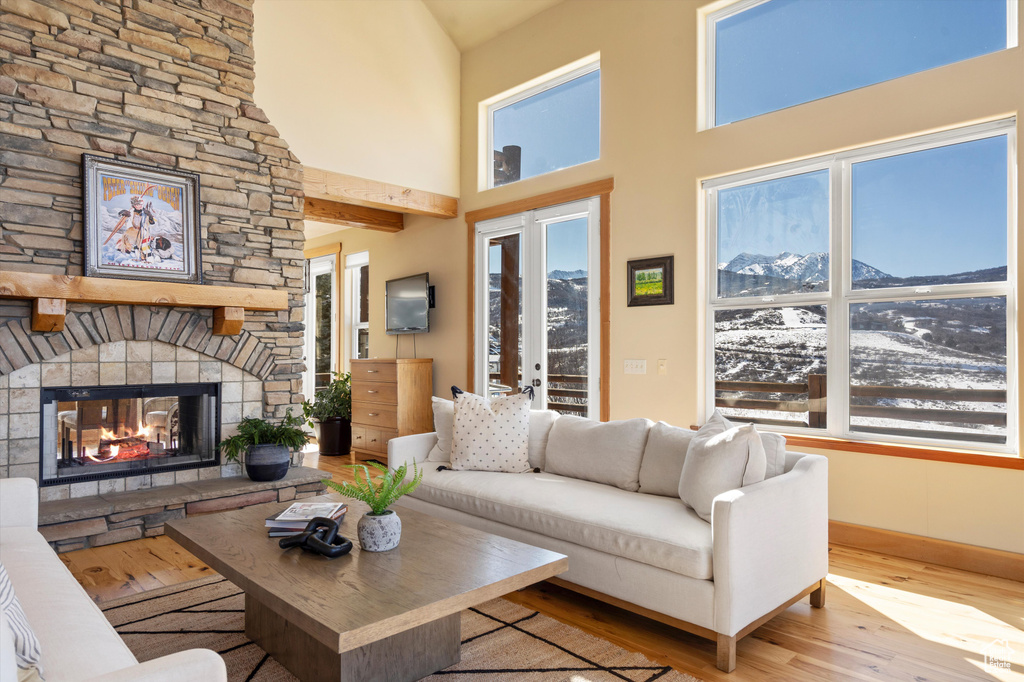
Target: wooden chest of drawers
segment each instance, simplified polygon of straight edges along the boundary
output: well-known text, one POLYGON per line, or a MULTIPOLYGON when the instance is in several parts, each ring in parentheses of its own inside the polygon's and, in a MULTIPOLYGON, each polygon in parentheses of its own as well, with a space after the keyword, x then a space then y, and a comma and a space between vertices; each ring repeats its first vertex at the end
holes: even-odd
POLYGON ((387 453, 387 443, 392 437, 433 431, 433 419, 431 402, 432 388, 432 359, 378 359, 351 360, 352 416, 352 448, 354 452, 383 460, 387 453))

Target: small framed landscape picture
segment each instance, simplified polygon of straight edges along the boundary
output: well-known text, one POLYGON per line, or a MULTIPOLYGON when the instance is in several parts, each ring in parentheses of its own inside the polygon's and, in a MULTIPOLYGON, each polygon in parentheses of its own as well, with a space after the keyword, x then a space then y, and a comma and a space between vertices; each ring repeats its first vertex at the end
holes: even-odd
POLYGON ((674 255, 627 261, 628 277, 628 306, 669 305, 674 304, 673 269, 674 255))
POLYGON ((191 173, 83 154, 84 231, 85 275, 144 280, 201 283, 201 260, 199 210, 199 176, 191 173))

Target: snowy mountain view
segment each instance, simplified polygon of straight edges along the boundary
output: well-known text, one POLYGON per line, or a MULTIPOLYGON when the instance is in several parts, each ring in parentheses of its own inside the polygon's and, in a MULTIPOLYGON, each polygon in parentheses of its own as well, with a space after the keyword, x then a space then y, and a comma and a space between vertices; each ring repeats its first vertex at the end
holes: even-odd
MULTIPOLYGON (((1006 438, 1006 307, 1002 297, 856 304, 851 309, 850 367, 851 385, 851 422, 852 430, 1004 443, 1006 438)), ((811 375, 827 375, 825 305, 766 309, 718 311, 715 316, 715 360, 717 381, 807 384, 811 375)), ((737 418, 806 425, 810 417, 806 407, 807 387, 799 393, 719 390, 716 394, 724 413, 737 418), (725 406, 734 400, 744 400, 744 408, 725 406)))

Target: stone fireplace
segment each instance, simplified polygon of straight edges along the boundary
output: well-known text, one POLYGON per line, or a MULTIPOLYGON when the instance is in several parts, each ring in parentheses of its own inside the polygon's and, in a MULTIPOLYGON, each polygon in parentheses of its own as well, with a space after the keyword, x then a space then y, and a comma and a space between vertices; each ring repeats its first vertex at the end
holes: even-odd
MULTIPOLYGON (((230 434, 244 416, 279 418, 301 401, 304 239, 302 167, 254 100, 253 0, 14 0, 4 4, 4 35, 0 45, 0 379, 0 476, 27 476, 41 482, 41 497, 48 505, 98 497, 90 509, 112 509, 105 519, 110 533, 136 521, 117 516, 136 501, 112 498, 154 488, 184 487, 190 504, 209 504, 217 481, 242 474, 238 464, 223 464, 209 444, 230 434), (240 304, 178 305, 157 283, 124 281, 106 298, 75 298, 76 278, 83 275, 83 205, 81 171, 83 153, 198 173, 200 177, 201 284, 193 287, 206 297, 217 286, 284 292, 286 309, 247 308, 241 332, 219 336, 213 308, 240 304), (63 331, 33 331, 33 300, 67 299, 63 331), (67 295, 25 293, 22 280, 48 275, 67 295)), ((87 546, 102 535, 92 524, 77 536, 95 540, 54 540, 66 547, 87 546)), ((86 518, 63 507, 49 519, 86 518)), ((169 514, 179 503, 164 501, 169 514)), ((311 491, 294 489, 287 496, 311 491)))

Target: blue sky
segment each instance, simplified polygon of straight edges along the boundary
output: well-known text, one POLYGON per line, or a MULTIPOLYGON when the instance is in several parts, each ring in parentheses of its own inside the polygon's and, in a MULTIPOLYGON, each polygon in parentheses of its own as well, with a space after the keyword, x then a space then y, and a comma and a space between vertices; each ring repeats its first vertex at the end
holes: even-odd
MULTIPOLYGON (((584 217, 550 224, 547 229, 547 262, 544 269, 546 273, 555 270, 571 271, 576 270, 587 270, 587 221, 584 217)), ((489 260, 489 270, 492 274, 500 272, 500 248, 491 246, 489 260)))
POLYGON ((1006 0, 773 0, 717 22, 716 37, 716 125, 724 124, 1002 49, 1006 43, 1006 0))
POLYGON ((494 150, 500 150, 507 145, 517 145, 522 148, 521 179, 598 159, 600 152, 600 71, 595 71, 494 112, 493 133, 494 150))
MULTIPOLYGON (((852 182, 852 257, 893 276, 945 275, 1007 265, 1007 138, 1001 136, 853 164, 852 182)), ((743 252, 773 256, 786 251, 801 254, 828 251, 829 217, 828 171, 820 171, 723 190, 719 194, 718 262, 726 262, 743 252)))

